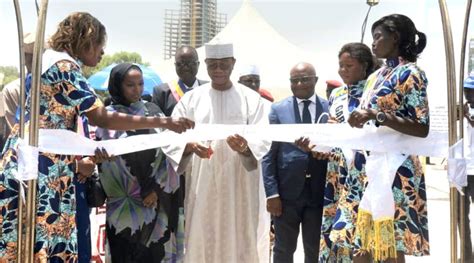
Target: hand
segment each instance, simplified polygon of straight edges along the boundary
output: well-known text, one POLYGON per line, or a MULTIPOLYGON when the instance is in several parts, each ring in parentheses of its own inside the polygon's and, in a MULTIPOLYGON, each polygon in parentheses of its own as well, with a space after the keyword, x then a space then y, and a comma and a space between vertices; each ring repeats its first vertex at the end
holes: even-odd
POLYGON ((200 157, 201 158, 206 159, 210 159, 210 158, 213 153, 213 151, 211 147, 205 147, 204 145, 194 142, 192 143, 187 143, 185 148, 184 153, 186 155, 193 153, 194 153, 200 157))
POLYGON ((366 110, 356 110, 352 112, 349 117, 348 122, 351 127, 362 128, 366 122, 367 123, 370 120, 375 118, 375 114, 372 113, 372 111, 366 110))
POLYGON ((96 148, 94 156, 90 157, 92 161, 96 163, 96 164, 101 163, 107 161, 111 161, 115 159, 115 156, 111 155, 109 155, 105 149, 106 148, 99 149, 101 148, 96 148))
POLYGON ((81 183, 85 183, 88 177, 90 177, 93 173, 95 169, 96 164, 95 163, 92 159, 91 157, 87 157, 77 161, 76 166, 77 164, 78 177, 78 181, 81 183))
POLYGON ((328 123, 332 124, 336 124, 340 122, 337 120, 338 119, 332 116, 331 115, 327 122, 328 123))
POLYGON ((181 117, 177 118, 167 117, 159 117, 163 119, 164 123, 163 128, 165 128, 173 131, 177 133, 181 133, 187 130, 188 129, 193 129, 195 125, 194 121, 192 121, 186 118, 181 117))
POLYGON ((251 153, 250 149, 248 147, 248 143, 245 138, 237 134, 236 133, 235 135, 229 136, 226 141, 231 149, 241 154, 248 155, 252 154, 251 153))
POLYGON ((155 191, 151 191, 143 200, 143 205, 148 208, 156 208, 158 204, 158 197, 155 191))
POLYGON ((271 198, 267 199, 267 211, 273 216, 279 217, 282 213, 282 205, 280 197, 273 197, 275 198, 271 198))
POLYGON ((301 137, 295 141, 295 143, 299 148, 305 152, 311 152, 315 145, 310 144, 310 142, 309 138, 305 137, 301 137))
POLYGON ((311 152, 313 158, 317 159, 318 160, 333 160, 333 154, 328 152, 318 152, 312 151, 314 152, 311 152))

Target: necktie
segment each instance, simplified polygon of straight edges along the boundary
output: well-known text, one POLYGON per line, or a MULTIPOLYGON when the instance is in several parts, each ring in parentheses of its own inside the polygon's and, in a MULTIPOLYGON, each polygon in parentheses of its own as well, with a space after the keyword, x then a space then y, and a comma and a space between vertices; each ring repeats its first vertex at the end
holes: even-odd
POLYGON ((311 116, 309 109, 309 104, 310 106, 311 102, 310 100, 304 100, 303 102, 304 104, 302 116, 302 122, 305 123, 312 123, 311 116))

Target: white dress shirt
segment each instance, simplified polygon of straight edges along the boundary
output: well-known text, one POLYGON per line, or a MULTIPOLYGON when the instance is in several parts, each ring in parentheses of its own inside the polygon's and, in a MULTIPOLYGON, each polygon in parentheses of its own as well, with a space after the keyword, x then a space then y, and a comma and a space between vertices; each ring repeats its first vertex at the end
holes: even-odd
POLYGON ((304 101, 307 100, 311 101, 311 103, 309 105, 309 110, 311 117, 311 122, 314 123, 315 123, 316 109, 316 96, 315 94, 308 99, 302 99, 296 98, 298 104, 299 112, 301 120, 303 119, 303 113, 304 105, 304 101))

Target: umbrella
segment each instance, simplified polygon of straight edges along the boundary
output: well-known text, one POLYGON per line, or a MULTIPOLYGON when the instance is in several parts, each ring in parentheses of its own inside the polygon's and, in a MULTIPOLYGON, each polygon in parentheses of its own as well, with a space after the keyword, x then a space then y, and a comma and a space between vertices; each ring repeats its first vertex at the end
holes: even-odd
MULTIPOLYGON (((103 91, 107 90, 110 73, 113 67, 114 67, 118 64, 114 63, 106 67, 89 77, 88 82, 94 89, 103 91)), ((161 78, 151 69, 145 66, 139 64, 135 64, 140 67, 143 73, 144 82, 144 86, 143 95, 151 95, 153 92, 153 88, 158 85, 162 84, 161 78)))

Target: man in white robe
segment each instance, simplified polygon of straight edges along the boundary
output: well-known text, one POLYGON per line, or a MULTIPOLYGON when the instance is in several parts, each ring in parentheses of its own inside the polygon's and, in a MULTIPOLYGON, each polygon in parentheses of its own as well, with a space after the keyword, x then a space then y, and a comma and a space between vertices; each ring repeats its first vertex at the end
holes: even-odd
MULTIPOLYGON (((264 105, 265 116, 269 116, 271 109, 272 101, 267 97, 261 93, 262 89, 260 87, 260 70, 256 65, 252 64, 242 66, 240 69, 239 76, 238 84, 239 83, 259 93, 259 94, 263 99, 262 101, 264 105)), ((270 214, 267 210, 261 209, 259 217, 258 231, 259 235, 258 237, 258 241, 259 257, 260 262, 270 262, 270 253, 263 253, 263 251, 270 251, 271 244, 270 241, 271 219, 270 214)), ((263 179, 261 161, 260 160, 258 169, 259 173, 259 200, 260 204, 266 203, 266 197, 263 179)), ((266 91, 268 94, 270 93, 266 91)))
MULTIPOLYGON (((229 137, 225 141, 197 142, 166 149, 169 159, 176 170, 183 170, 190 161, 192 166, 192 172, 186 175, 185 213, 186 217, 185 234, 185 262, 206 263, 259 262, 258 237, 259 209, 266 209, 259 201, 259 180, 258 161, 269 148, 270 144, 259 141, 248 141, 237 134, 229 137)), ((185 94, 176 106, 172 114, 173 117, 186 116, 198 124, 268 124, 263 102, 258 93, 239 84, 233 84, 230 78, 235 63, 232 44, 206 45, 206 65, 211 82, 185 94)))

